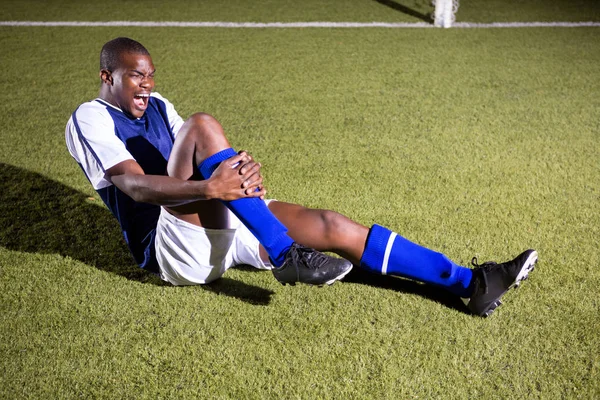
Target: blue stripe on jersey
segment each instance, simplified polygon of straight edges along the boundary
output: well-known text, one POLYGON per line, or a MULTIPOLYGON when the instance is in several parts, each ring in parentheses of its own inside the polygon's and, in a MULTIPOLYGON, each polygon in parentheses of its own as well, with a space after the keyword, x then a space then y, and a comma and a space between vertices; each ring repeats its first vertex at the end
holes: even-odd
MULTIPOLYGON (((165 103, 154 97, 150 97, 145 115, 138 119, 129 117, 119 110, 99 100, 96 101, 105 106, 114 123, 115 129, 114 133, 125 145, 127 149, 142 168, 147 175, 167 175, 167 164, 174 142, 174 136, 170 126, 165 103)), ((136 202, 113 185, 97 190, 106 205, 119 222, 126 242, 136 262, 143 268, 153 272, 159 271, 154 249, 155 231, 160 212, 160 206, 136 202)))
MULTIPOLYGON (((78 107, 72 115, 72 119, 76 129, 79 139, 87 148, 95 159, 98 164, 101 168, 104 173, 105 170, 99 158, 92 148, 89 143, 82 134, 77 118, 76 114, 79 107, 78 107)), ((89 176, 88 179, 89 181, 89 176)))

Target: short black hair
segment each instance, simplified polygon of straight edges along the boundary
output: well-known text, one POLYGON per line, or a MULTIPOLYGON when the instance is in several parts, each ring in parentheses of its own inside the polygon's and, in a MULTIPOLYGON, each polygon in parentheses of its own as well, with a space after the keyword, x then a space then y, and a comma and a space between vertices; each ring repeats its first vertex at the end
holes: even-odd
POLYGON ((109 71, 113 71, 118 68, 120 61, 120 55, 126 52, 135 54, 150 55, 147 49, 140 43, 132 39, 124 37, 118 37, 104 44, 100 54, 100 70, 105 69, 109 71))

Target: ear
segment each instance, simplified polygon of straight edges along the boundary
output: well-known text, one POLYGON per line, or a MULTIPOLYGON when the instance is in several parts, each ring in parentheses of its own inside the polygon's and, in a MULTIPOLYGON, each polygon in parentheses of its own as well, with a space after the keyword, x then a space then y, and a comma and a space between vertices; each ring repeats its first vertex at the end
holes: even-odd
POLYGON ((106 69, 101 69, 99 73, 100 78, 102 82, 112 86, 113 84, 112 72, 106 69))

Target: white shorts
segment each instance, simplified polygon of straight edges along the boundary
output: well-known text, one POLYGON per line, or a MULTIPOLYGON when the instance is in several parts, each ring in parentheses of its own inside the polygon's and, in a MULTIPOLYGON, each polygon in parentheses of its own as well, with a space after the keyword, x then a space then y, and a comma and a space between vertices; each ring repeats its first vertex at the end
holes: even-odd
MULTIPOLYGON (((179 219, 162 208, 157 225, 155 241, 156 256, 160 269, 160 278, 174 285, 193 285, 209 283, 221 277, 231 267, 242 264, 249 265, 261 269, 271 269, 271 265, 262 261, 259 252, 259 242, 234 214, 229 211, 229 229, 208 229, 200 227, 179 219)), ((272 200, 265 200, 266 205, 272 200)))

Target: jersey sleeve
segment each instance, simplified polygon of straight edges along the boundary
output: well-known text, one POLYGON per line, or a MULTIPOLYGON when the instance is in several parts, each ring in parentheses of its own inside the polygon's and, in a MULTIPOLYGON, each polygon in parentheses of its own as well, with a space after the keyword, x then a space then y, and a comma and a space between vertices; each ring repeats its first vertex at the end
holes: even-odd
POLYGON ((177 134, 184 122, 175 109, 172 103, 158 93, 153 91, 151 95, 162 101, 165 105, 170 126, 173 133, 174 137, 177 137, 177 134))
POLYGON ((96 191, 113 184, 105 178, 105 171, 117 164, 126 160, 134 159, 120 139, 116 137, 114 123, 110 115, 103 105, 90 102, 82 105, 73 113, 67 124, 65 134, 68 151, 81 167, 96 191))

